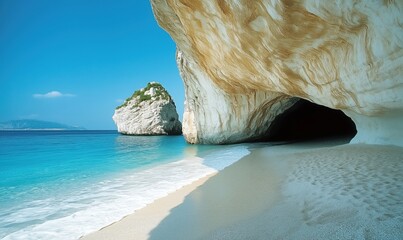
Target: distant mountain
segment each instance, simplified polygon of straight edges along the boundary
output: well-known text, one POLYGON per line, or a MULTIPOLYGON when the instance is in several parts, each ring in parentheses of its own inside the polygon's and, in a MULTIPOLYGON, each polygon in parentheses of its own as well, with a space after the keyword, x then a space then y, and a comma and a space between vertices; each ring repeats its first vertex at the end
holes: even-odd
POLYGON ((4 122, 0 122, 0 130, 85 130, 85 128, 75 126, 71 126, 64 124, 53 122, 43 121, 37 120, 25 119, 23 120, 13 120, 4 122))

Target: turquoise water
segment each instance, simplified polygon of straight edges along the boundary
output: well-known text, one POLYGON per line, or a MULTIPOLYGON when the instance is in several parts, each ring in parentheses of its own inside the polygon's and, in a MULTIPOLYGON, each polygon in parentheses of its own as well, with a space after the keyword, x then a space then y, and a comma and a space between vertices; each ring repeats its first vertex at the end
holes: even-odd
POLYGON ((85 184, 89 181, 94 181, 123 170, 140 168, 145 166, 182 158, 184 150, 187 146, 182 137, 136 137, 119 135, 114 131, 38 131, 25 132, 0 132, 0 193, 1 197, 0 202, 1 208, 7 208, 20 201, 35 199, 54 194, 57 189, 79 188, 81 184, 85 184))
POLYGON ((0 238, 9 239, 73 239, 106 225, 172 191, 215 170, 219 170, 245 155, 247 151, 243 147, 217 146, 198 146, 188 145, 181 136, 168 137, 164 136, 146 137, 123 136, 114 131, 5 131, 0 133, 0 238), (203 160, 194 159, 178 161, 193 156, 203 156, 203 160))

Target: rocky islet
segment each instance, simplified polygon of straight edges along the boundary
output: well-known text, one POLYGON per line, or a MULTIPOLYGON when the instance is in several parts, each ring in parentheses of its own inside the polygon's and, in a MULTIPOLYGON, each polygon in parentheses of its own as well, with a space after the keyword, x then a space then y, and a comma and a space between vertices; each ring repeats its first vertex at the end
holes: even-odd
POLYGON ((166 90, 160 83, 154 82, 149 82, 146 87, 134 92, 132 96, 125 100, 123 104, 117 107, 113 116, 113 119, 117 126, 119 132, 128 135, 178 135, 182 133, 182 126, 177 113, 175 104, 172 98, 166 90))

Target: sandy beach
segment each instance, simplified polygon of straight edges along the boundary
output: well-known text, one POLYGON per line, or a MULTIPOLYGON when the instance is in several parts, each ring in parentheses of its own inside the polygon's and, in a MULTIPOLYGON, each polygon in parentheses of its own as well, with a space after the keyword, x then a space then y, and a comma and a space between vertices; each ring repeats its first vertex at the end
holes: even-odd
POLYGON ((198 180, 170 194, 165 197, 161 198, 132 214, 127 216, 121 220, 105 227, 98 231, 92 233, 79 239, 89 240, 108 239, 112 240, 115 239, 146 239, 149 237, 149 233, 156 227, 157 227, 160 221, 169 215, 169 211, 183 202, 186 196, 198 187, 204 183, 211 177, 215 175, 215 172, 198 180))
POLYGON ((392 146, 345 144, 341 142, 331 142, 317 143, 311 142, 272 146, 263 144, 255 145, 250 148, 251 154, 213 176, 208 176, 169 195, 122 219, 122 220, 84 237, 81 239, 402 239, 403 233, 403 174, 403 148, 392 146))

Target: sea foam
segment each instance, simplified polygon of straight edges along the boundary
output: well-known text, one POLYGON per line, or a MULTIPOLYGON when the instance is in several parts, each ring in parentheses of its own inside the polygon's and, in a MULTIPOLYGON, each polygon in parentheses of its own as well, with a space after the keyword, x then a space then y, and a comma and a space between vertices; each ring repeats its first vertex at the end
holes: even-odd
POLYGON ((100 181, 63 197, 38 200, 29 202, 11 214, 3 225, 16 225, 33 221, 29 225, 5 236, 3 240, 20 239, 74 239, 106 226, 137 210, 170 193, 203 177, 221 170, 230 165, 249 153, 246 146, 227 147, 211 152, 202 158, 196 157, 190 157, 182 160, 155 166, 151 168, 134 171, 126 171, 111 179, 100 181))

